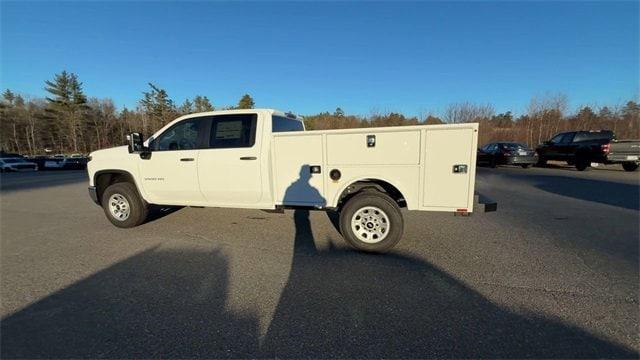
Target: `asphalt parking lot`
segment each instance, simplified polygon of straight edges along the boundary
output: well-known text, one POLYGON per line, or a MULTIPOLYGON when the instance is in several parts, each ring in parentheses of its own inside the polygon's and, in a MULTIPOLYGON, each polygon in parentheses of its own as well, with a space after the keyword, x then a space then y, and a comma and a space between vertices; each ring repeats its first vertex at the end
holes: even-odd
POLYGON ((1 247, 1 358, 143 358, 349 357, 399 358, 450 357, 637 358, 640 349, 639 304, 640 172, 626 173, 615 168, 595 169, 581 173, 567 167, 522 169, 504 168, 478 170, 476 189, 498 201, 498 212, 462 217, 439 213, 405 212, 405 236, 390 255, 369 255, 348 250, 325 212, 294 211, 278 214, 252 210, 187 208, 157 212, 156 219, 135 229, 122 230, 112 226, 88 197, 86 172, 2 174, 0 197, 1 247))

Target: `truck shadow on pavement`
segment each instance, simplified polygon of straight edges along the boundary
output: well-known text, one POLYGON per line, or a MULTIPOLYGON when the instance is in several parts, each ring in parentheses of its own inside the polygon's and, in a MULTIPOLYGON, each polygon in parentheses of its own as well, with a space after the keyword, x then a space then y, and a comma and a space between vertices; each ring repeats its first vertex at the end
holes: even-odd
POLYGON ((542 357, 583 358, 606 357, 636 358, 638 354, 634 351, 598 338, 581 329, 541 315, 532 313, 518 314, 499 306, 448 274, 423 260, 395 254, 375 255, 335 249, 320 251, 316 249, 307 210, 298 210, 295 215, 296 231, 293 261, 289 278, 260 351, 268 357, 355 358, 420 358, 435 357, 458 358, 509 358, 542 357))
MULTIPOLYGON (((286 284, 266 333, 260 335, 259 314, 231 311, 226 304, 230 288, 229 261, 223 251, 165 250, 154 248, 134 255, 2 319, 0 327, 1 358, 245 358, 249 357, 290 358, 499 358, 551 357, 574 358, 637 358, 638 354, 632 350, 592 335, 577 327, 535 313, 515 313, 494 303, 442 270, 421 259, 396 254, 376 255, 354 252, 335 247, 321 251, 316 248, 308 210, 294 210, 295 230, 292 263, 286 284)), ((282 257, 281 252, 263 252, 262 257, 282 257)), ((283 236, 282 242, 291 241, 287 236, 283 236)), ((273 274, 276 282, 280 274, 273 274)))
POLYGON ((534 176, 532 180, 536 182, 535 186, 542 190, 560 195, 582 200, 594 202, 634 210, 640 210, 640 185, 611 182, 607 181, 576 178, 560 176, 534 176))
POLYGON ((640 210, 640 184, 631 184, 614 182, 562 176, 540 175, 530 175, 525 179, 534 183, 534 186, 542 190, 562 196, 624 208, 634 210, 640 210))
POLYGON ((169 251, 154 248, 137 254, 100 272, 74 284, 2 320, 1 325, 1 358, 178 358, 240 358, 249 356, 246 351, 254 353, 258 346, 258 320, 250 314, 238 314, 225 309, 229 281, 227 257, 220 251, 204 252, 183 250, 169 251))
POLYGON ((226 305, 229 288, 229 266, 227 258, 222 251, 163 250, 154 248, 137 254, 43 299, 1 320, 1 358, 231 358, 264 357, 347 358, 504 357, 637 358, 635 351, 599 338, 573 326, 535 314, 517 314, 497 305, 443 271, 420 259, 391 254, 373 255, 336 249, 317 251, 307 210, 296 210, 294 216, 296 229, 291 272, 265 336, 260 338, 257 314, 230 311, 226 305))

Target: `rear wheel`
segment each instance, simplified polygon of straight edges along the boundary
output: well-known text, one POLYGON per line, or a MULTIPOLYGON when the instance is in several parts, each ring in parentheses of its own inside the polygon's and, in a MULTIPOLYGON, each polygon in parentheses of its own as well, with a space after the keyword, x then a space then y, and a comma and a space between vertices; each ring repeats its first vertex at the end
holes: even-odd
POLYGON ((111 223, 118 227, 125 228, 134 227, 143 223, 147 217, 148 211, 148 206, 141 198, 138 193, 136 188, 133 184, 126 182, 122 182, 113 184, 106 188, 102 196, 102 206, 107 217, 111 223))
POLYGON ((639 164, 634 162, 623 162, 622 165, 623 169, 628 172, 632 172, 637 170, 639 166, 639 164))
POLYGON ((541 167, 545 167, 547 164, 547 159, 541 156, 539 156, 537 161, 536 166, 541 167))
POLYGON ((589 167, 590 163, 589 159, 586 157, 582 156, 575 159, 575 166, 578 171, 583 171, 587 169, 589 167))
POLYGON ((525 169, 526 169, 531 165, 529 164, 521 164, 520 166, 525 169))
POLYGON ((372 252, 384 252, 389 250, 400 241, 403 231, 403 218, 397 203, 387 195, 378 191, 364 191, 349 199, 340 212, 340 230, 346 242, 353 248, 363 251, 372 252))

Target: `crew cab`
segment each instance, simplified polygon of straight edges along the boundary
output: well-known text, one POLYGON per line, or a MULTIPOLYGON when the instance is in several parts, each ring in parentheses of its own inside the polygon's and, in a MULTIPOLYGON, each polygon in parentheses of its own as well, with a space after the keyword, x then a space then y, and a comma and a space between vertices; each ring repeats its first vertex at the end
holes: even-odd
POLYGON ((543 166, 549 160, 556 160, 565 161, 570 165, 575 165, 577 170, 582 171, 588 168, 592 163, 613 164, 620 163, 626 171, 635 171, 638 167, 638 151, 640 147, 638 141, 621 140, 621 141, 616 140, 615 135, 611 130, 598 130, 596 131, 572 131, 559 133, 553 136, 550 140, 538 145, 536 152, 538 156, 538 165, 543 166), (611 154, 612 146, 614 151, 611 154))
MULTIPOLYGON (((279 210, 287 208, 330 209, 340 211, 340 232, 350 246, 365 251, 383 252, 394 246, 401 238, 404 224, 401 209, 424 211, 439 211, 468 214, 474 211, 475 168, 478 127, 476 123, 334 130, 306 131, 302 120, 294 115, 270 109, 252 109, 209 112, 183 116, 168 124, 144 141, 140 133, 130 133, 128 146, 96 151, 90 154, 88 169, 90 181, 89 193, 94 201, 102 206, 107 217, 115 226, 126 228, 144 223, 150 204, 164 205, 279 210)), ((490 202, 483 207, 487 211, 495 211, 496 205, 490 202)))

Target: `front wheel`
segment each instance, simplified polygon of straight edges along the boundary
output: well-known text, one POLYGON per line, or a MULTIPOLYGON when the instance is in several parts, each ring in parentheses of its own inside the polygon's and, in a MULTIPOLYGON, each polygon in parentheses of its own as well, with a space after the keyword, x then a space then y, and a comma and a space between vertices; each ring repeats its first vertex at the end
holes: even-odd
POLYGON ((148 212, 148 206, 140 197, 136 188, 133 184, 126 182, 122 182, 113 184, 106 188, 102 196, 102 206, 107 217, 112 224, 118 227, 125 228, 130 228, 142 224, 146 219, 148 212))
POLYGON ((529 164, 521 164, 520 166, 525 169, 526 169, 531 165, 529 164))
POLYGON ((366 191, 352 197, 344 206, 340 213, 340 230, 346 242, 352 247, 358 250, 370 252, 386 252, 396 245, 401 239, 403 231, 403 219, 398 204, 386 194, 376 191, 366 191))
POLYGON ((623 162, 622 165, 623 169, 628 172, 632 172, 638 169, 639 165, 638 163, 632 162, 623 162))

